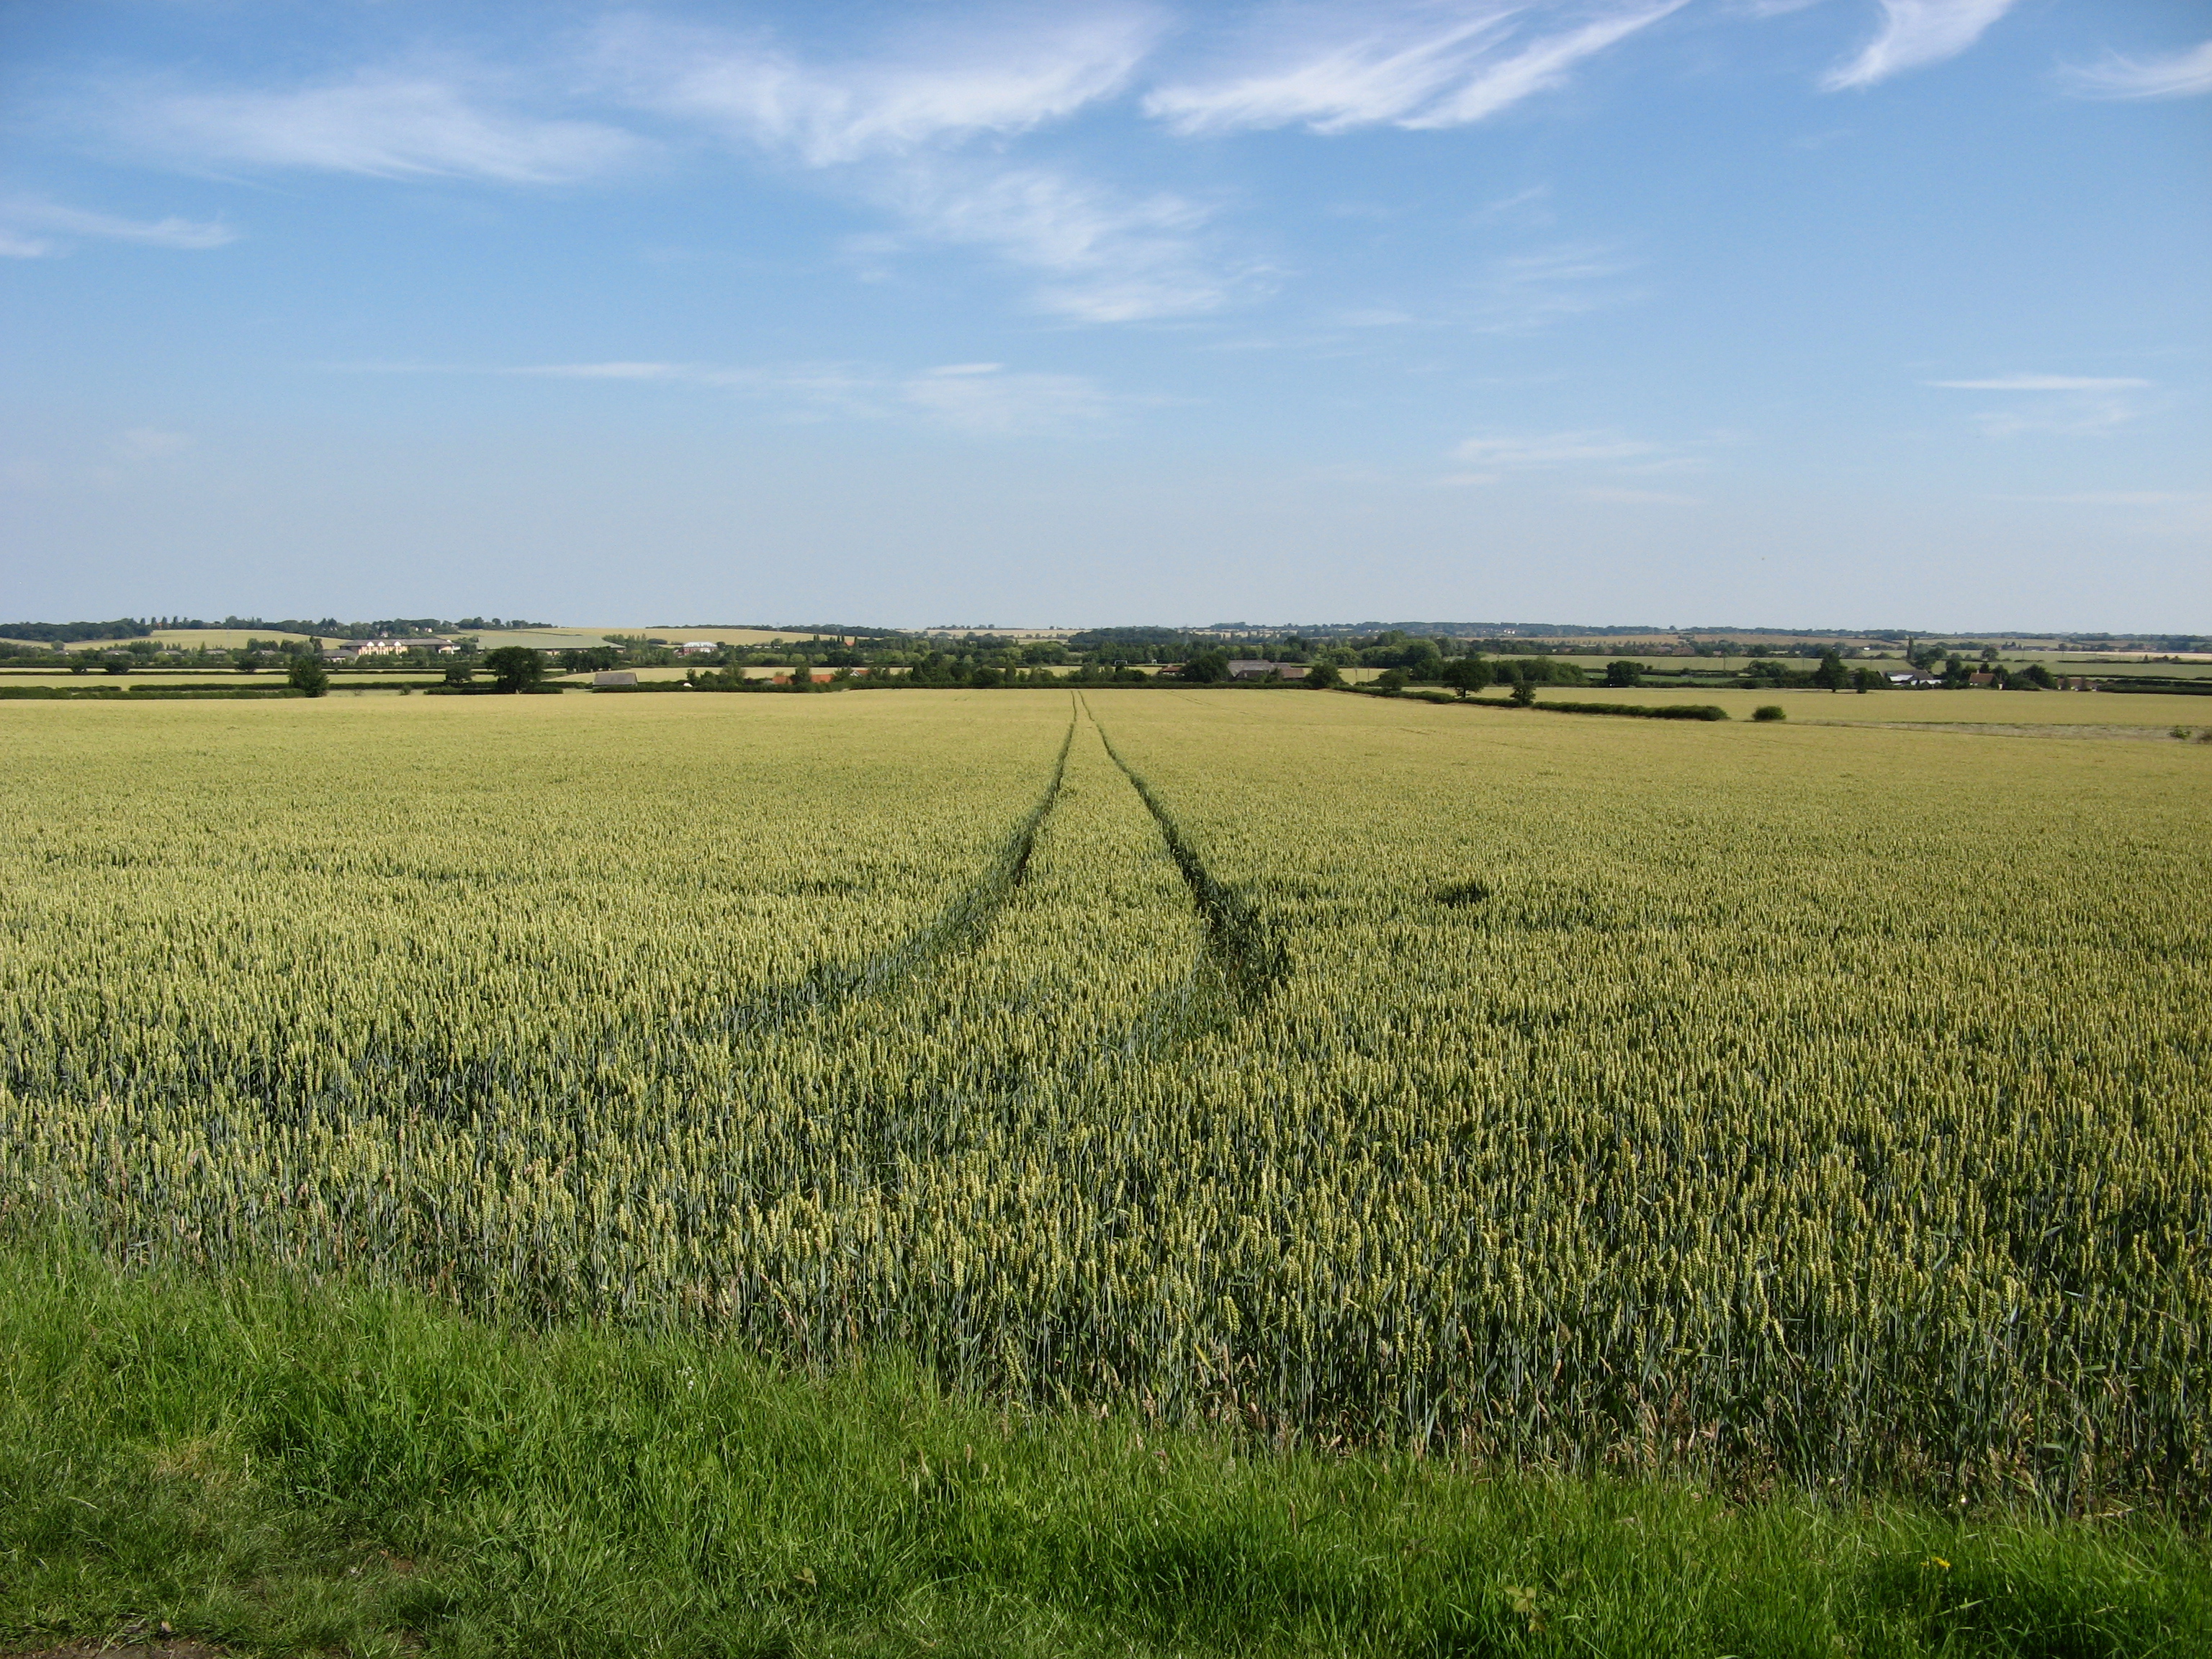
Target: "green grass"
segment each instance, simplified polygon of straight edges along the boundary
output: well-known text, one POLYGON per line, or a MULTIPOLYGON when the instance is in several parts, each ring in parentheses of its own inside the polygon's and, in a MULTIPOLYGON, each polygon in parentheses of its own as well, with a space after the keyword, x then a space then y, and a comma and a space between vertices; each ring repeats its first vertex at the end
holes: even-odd
POLYGON ((36 1234, 0 1250, 0 1646, 105 1635, 154 1620, 234 1651, 568 1655, 1091 1654, 2150 1655, 2212 1651, 2212 1560, 2203 1546, 2153 1520, 2057 1522, 2026 1512, 1952 1516, 1908 1507, 1828 1508, 1799 1494, 1735 1506, 1685 1485, 1514 1474, 1378 1454, 1283 1453, 1126 1417, 1024 1416, 946 1396, 894 1361, 809 1380, 701 1338, 575 1327, 538 1334, 487 1327, 407 1293, 131 1273, 36 1234))

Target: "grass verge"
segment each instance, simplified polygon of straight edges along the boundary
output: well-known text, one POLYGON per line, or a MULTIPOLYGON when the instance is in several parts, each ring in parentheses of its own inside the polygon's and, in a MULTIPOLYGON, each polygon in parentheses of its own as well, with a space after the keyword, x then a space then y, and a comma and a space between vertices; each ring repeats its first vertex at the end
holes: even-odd
POLYGON ((1386 1455, 1259 1455, 1229 1438, 1116 1417, 1020 1417, 941 1395, 896 1362, 811 1381, 699 1337, 574 1328, 540 1335, 488 1328, 406 1293, 124 1272, 66 1244, 33 1240, 0 1249, 0 1652, 157 1626, 238 1653, 629 1655, 2148 1655, 2212 1652, 2212 1560, 2201 1543, 2155 1520, 2061 1522, 2027 1514, 1953 1517, 1903 1506, 1825 1507, 1799 1498, 1733 1506, 1685 1484, 1509 1475, 1386 1455))

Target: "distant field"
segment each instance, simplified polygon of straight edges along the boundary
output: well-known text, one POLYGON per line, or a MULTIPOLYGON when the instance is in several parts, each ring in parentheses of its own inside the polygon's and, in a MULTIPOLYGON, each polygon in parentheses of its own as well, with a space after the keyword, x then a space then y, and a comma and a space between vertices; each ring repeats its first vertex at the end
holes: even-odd
MULTIPOLYGON (((83 675, 69 672, 25 672, 0 668, 0 686, 46 686, 129 688, 132 686, 187 686, 206 688, 279 686, 285 683, 282 667, 271 667, 252 674, 230 672, 135 670, 125 675, 109 675, 96 668, 83 675)), ((424 685, 437 684, 442 676, 435 670, 393 668, 361 675, 364 678, 404 680, 424 685)), ((332 684, 344 688, 356 677, 349 672, 333 673, 332 684)))
POLYGON ((252 641, 303 641, 313 636, 268 629, 155 629, 151 637, 159 643, 191 648, 234 649, 245 648, 252 641))
POLYGON ((660 638, 675 644, 701 640, 710 640, 720 643, 752 645, 820 639, 832 636, 796 631, 745 629, 688 629, 664 626, 611 629, 605 632, 660 638))
MULTIPOLYGON (((305 641, 309 635, 270 629, 155 629, 149 637, 158 644, 182 648, 241 649, 255 639, 269 641, 305 641)), ((70 641, 64 648, 70 652, 100 652, 130 645, 131 640, 70 641)))

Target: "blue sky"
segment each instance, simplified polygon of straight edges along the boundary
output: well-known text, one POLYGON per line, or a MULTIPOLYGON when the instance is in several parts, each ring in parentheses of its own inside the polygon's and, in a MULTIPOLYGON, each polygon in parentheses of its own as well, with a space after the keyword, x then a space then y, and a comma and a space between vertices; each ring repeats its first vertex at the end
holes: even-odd
POLYGON ((0 0, 0 613, 49 619, 108 614, 526 614, 578 623, 801 621, 1019 624, 1400 618, 2212 632, 2212 5, 2191 0, 1381 0, 1361 4, 469 4, 467 0, 0 0))

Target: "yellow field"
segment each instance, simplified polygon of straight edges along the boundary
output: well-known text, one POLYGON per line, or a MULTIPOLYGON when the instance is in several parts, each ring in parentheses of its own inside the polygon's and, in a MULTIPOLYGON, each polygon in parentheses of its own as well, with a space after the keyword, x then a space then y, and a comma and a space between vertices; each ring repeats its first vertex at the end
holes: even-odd
POLYGON ((720 643, 757 645, 813 640, 829 637, 819 634, 750 629, 691 629, 658 625, 615 628, 600 631, 604 633, 638 635, 664 639, 677 646, 696 640, 710 640, 720 643))
POLYGON ((284 1262, 412 1280, 495 1315, 702 1322, 811 1363, 898 1344, 959 1382, 1030 1402, 1117 1400, 1288 1434, 1452 1443, 1522 1458, 2091 1500, 2212 1488, 2212 746, 2135 741, 2001 742, 1802 720, 1700 725, 1469 710, 1304 692, 1188 691, 356 700, 140 707, 0 703, 12 786, 0 799, 0 1196, 59 1207, 133 1255, 284 1262))

